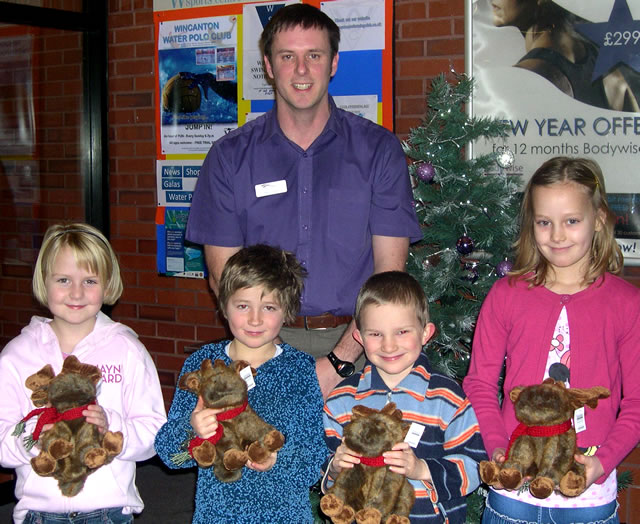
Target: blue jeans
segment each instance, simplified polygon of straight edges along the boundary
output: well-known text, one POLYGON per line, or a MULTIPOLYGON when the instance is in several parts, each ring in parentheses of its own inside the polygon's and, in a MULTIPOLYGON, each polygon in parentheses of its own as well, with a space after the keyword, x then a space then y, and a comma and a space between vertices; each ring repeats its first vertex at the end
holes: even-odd
POLYGON ((619 524, 617 509, 618 503, 614 501, 606 505, 586 508, 551 508, 539 507, 502 496, 494 491, 490 490, 482 520, 482 524, 619 524))
POLYGON ((66 513, 54 513, 35 511, 29 510, 23 524, 125 524, 133 522, 133 514, 122 514, 122 508, 107 508, 85 513, 76 512, 66 513))

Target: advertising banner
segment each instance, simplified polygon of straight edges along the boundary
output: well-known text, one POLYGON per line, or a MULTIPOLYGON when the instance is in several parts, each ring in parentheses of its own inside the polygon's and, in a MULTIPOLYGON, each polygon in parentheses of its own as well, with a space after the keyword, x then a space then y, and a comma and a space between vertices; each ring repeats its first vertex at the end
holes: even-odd
POLYGON ((627 263, 640 264, 640 213, 636 205, 640 191, 639 157, 640 149, 640 0, 494 0, 469 0, 467 12, 467 71, 477 83, 470 111, 475 115, 502 118, 509 124, 509 135, 505 140, 479 141, 474 146, 473 155, 495 151, 513 153, 513 161, 506 171, 525 180, 546 160, 555 156, 588 157, 598 162, 604 174, 612 207, 618 218, 616 233, 627 263))

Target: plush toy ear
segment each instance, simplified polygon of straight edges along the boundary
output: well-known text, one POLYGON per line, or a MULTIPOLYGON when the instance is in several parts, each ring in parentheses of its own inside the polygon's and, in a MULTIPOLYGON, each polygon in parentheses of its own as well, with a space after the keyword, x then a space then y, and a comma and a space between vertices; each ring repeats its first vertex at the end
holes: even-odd
POLYGON ((361 405, 355 405, 352 409, 352 420, 359 417, 365 417, 372 414, 380 412, 378 410, 361 405))
MULTIPOLYGON (((212 370, 214 366, 211 361, 210 359, 204 359, 201 363, 201 368, 200 366, 201 371, 205 371, 212 370)), ((220 365, 224 365, 223 361, 219 359, 215 359, 215 367, 220 367, 220 365)))
POLYGON ((31 398, 33 404, 37 407, 45 406, 48 402, 48 386, 55 375, 51 365, 48 364, 40 370, 26 379, 25 384, 27 388, 33 391, 31 398))
POLYGON ((93 365, 81 363, 73 354, 64 360, 63 367, 61 373, 73 373, 88 377, 92 381, 94 385, 100 381, 102 374, 99 368, 93 365))
POLYGON ((200 393, 199 392, 200 384, 200 371, 196 371, 185 374, 181 377, 179 381, 178 386, 182 389, 190 391, 196 394, 200 393))
POLYGON ((36 391, 48 386, 50 382, 55 375, 52 367, 49 363, 36 373, 28 377, 25 382, 26 387, 32 391, 36 391))
POLYGON ((396 409, 396 404, 393 402, 388 402, 380 411, 380 413, 389 414, 387 415, 392 415, 396 409))
POLYGON ((567 390, 570 401, 574 409, 576 409, 586 405, 593 409, 597 407, 599 399, 604 399, 610 397, 610 391, 606 388, 599 386, 598 386, 587 389, 571 388, 567 390))
POLYGON ((522 386, 515 387, 517 388, 512 389, 509 395, 511 401, 515 404, 520 395, 524 389, 526 387, 522 386))
POLYGON ((390 402, 383 407, 379 412, 386 414, 399 421, 402 421, 403 415, 402 411, 396 408, 396 403, 390 402))
POLYGON ((257 375, 257 371, 252 367, 251 368, 250 365, 247 361, 243 360, 237 360, 239 361, 234 361, 231 366, 236 373, 239 374, 241 370, 247 367, 250 367, 253 377, 257 375))

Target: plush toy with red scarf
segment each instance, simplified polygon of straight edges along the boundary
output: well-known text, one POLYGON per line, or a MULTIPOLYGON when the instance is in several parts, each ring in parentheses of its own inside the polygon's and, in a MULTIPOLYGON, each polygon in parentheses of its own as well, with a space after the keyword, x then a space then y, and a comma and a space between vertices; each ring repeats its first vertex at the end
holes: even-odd
POLYGON ((360 455, 360 463, 351 468, 343 469, 320 502, 321 510, 331 518, 334 524, 350 524, 354 519, 359 523, 378 523, 409 524, 409 513, 415 501, 414 489, 405 476, 392 471, 384 464, 383 453, 392 449, 394 445, 404 440, 410 425, 402 421, 403 413, 396 408, 395 403, 391 402, 378 410, 359 405, 353 406, 351 421, 344 426, 343 439, 348 448, 360 455))
POLYGON ((213 466, 214 475, 222 482, 234 482, 242 476, 242 469, 248 460, 260 464, 266 462, 270 454, 281 449, 284 444, 284 437, 282 433, 259 417, 248 403, 248 393, 247 384, 240 374, 247 367, 253 377, 257 372, 245 361, 233 361, 229 367, 222 360, 216 359, 213 364, 208 358, 201 362, 200 370, 184 374, 178 383, 179 387, 202 397, 205 408, 225 408, 223 412, 217 414, 218 428, 215 434, 206 440, 196 436, 186 443, 187 451, 173 455, 172 459, 177 465, 192 456, 201 468, 213 466))
POLYGON ((86 422, 82 412, 91 404, 95 404, 97 392, 96 387, 101 378, 101 372, 98 367, 82 363, 73 355, 65 359, 60 373, 55 375, 49 363, 36 373, 28 377, 24 384, 32 391, 31 399, 36 408, 24 417, 14 432, 14 436, 18 436, 24 431, 26 422, 33 417, 38 417, 33 433, 24 439, 28 449, 38 442, 40 454, 31 459, 32 468, 39 476, 53 476, 58 482, 59 489, 64 496, 73 497, 81 491, 88 476, 101 466, 109 463, 122 451, 123 433, 108 431, 101 435, 97 425, 86 422), (52 428, 45 431, 41 429, 48 424, 53 424, 52 428))
POLYGON ((515 415, 520 423, 512 434, 504 463, 500 464, 493 461, 484 461, 479 464, 479 471, 482 480, 489 485, 512 489, 517 488, 525 477, 530 477, 529 490, 535 498, 546 498, 555 490, 570 498, 582 493, 586 487, 586 479, 584 466, 574 460, 574 455, 579 453, 576 442, 576 433, 572 425, 574 410, 587 406, 595 410, 599 399, 609 398, 610 390, 599 386, 588 389, 566 388, 564 383, 548 378, 538 385, 516 387, 510 393, 510 398, 514 405, 515 415))

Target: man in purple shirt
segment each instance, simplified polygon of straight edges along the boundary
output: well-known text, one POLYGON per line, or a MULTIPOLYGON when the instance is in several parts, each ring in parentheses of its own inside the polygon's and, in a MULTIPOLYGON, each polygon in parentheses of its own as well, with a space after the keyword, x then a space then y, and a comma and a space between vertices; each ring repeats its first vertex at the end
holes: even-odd
POLYGON ((243 246, 264 242, 294 252, 308 272, 298 323, 282 329, 281 336, 286 342, 317 357, 317 376, 325 397, 342 378, 353 372, 352 364, 363 351, 352 337, 354 327, 351 317, 360 286, 373 273, 390 270, 404 270, 410 242, 422 238, 415 214, 405 158, 398 139, 387 130, 367 120, 337 108, 328 93, 328 85, 338 66, 339 29, 331 19, 315 7, 304 4, 294 4, 279 9, 264 29, 261 40, 266 71, 275 85, 276 104, 273 110, 223 137, 212 146, 202 167, 192 203, 187 230, 187 239, 204 245, 211 287, 217 295, 218 283, 225 261, 243 246))

